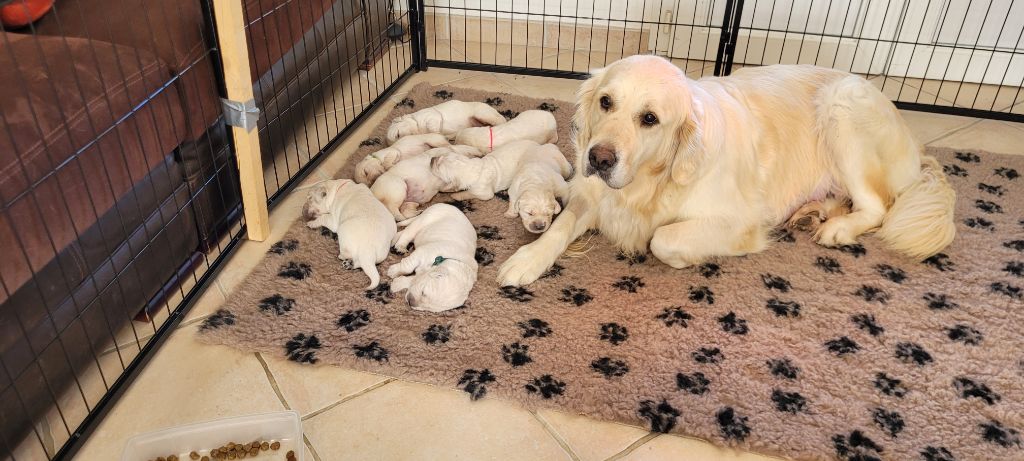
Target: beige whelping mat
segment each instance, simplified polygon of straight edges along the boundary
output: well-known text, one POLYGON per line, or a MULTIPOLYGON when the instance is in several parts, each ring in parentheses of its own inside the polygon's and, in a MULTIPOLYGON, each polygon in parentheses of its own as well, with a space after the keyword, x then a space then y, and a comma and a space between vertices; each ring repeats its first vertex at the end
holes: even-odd
MULTIPOLYGON (((201 340, 283 357, 312 366, 336 365, 464 390, 471 399, 494 397, 516 401, 528 408, 547 407, 706 439, 723 444, 800 459, 891 460, 1024 460, 1024 299, 1024 157, 932 149, 958 192, 958 237, 951 247, 921 264, 883 250, 874 238, 865 237, 862 244, 829 250, 813 244, 805 233, 783 231, 769 250, 750 257, 721 259, 683 270, 670 269, 652 257, 626 258, 594 235, 591 250, 580 258, 563 258, 536 283, 522 288, 500 288, 494 279, 499 265, 521 245, 533 240, 518 220, 502 217, 507 205, 500 196, 490 201, 456 202, 478 229, 479 280, 466 307, 439 314, 412 311, 386 287, 366 292, 363 272, 343 269, 332 235, 296 223, 221 309, 200 326, 201 340)), ((560 124, 560 148, 570 156, 569 127, 572 103, 421 84, 391 112, 395 117, 450 99, 487 102, 508 116, 537 107, 553 112, 560 124)), ((338 177, 350 177, 355 162, 380 147, 386 122, 364 142, 338 177)), ((380 269, 400 260, 393 254, 380 269)))

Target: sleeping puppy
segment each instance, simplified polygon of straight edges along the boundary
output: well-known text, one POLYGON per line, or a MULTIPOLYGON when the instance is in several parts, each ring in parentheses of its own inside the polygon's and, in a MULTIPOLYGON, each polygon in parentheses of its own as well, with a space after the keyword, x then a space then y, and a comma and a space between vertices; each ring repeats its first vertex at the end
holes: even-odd
POLYGON ((310 191, 304 210, 305 217, 311 219, 306 225, 313 229, 324 227, 338 234, 339 259, 352 261, 353 268, 360 268, 370 279, 370 284, 366 289, 372 289, 378 286, 380 277, 376 265, 388 256, 391 242, 397 231, 397 227, 390 213, 372 194, 365 185, 357 184, 348 179, 336 179, 322 182, 310 191))
POLYGON ((398 117, 393 120, 387 131, 386 138, 389 145, 404 136, 429 133, 439 133, 451 138, 462 129, 473 127, 499 125, 505 123, 505 118, 492 107, 484 103, 452 100, 406 115, 398 117))
POLYGON ((447 155, 461 157, 482 155, 476 149, 468 146, 458 146, 453 145, 433 149, 407 160, 400 162, 379 177, 370 188, 373 194, 391 213, 397 222, 419 215, 419 205, 430 201, 438 192, 451 190, 446 183, 432 173, 430 166, 432 159, 438 156, 447 155))
POLYGON ((477 235, 474 227, 462 212, 449 204, 436 204, 429 207, 418 217, 398 223, 406 228, 395 236, 395 249, 402 253, 411 241, 416 245, 414 251, 398 263, 388 268, 388 276, 393 278, 390 288, 394 294, 407 289, 405 298, 410 307, 416 310, 439 312, 463 306, 477 278, 478 267, 475 257, 477 235))
POLYGON ((539 144, 554 143, 558 141, 556 120, 550 112, 542 110, 529 110, 521 113, 516 117, 509 121, 497 126, 468 128, 459 131, 453 143, 473 146, 484 152, 490 152, 502 145, 519 140, 530 140, 539 144))
POLYGON ((430 160, 430 171, 452 191, 461 191, 452 194, 452 199, 463 200, 473 198, 481 200, 491 200, 495 192, 507 189, 511 184, 520 167, 521 159, 540 145, 533 141, 523 140, 505 144, 492 153, 480 158, 469 158, 463 155, 451 154, 436 157, 430 160))
POLYGON ((526 230, 532 233, 543 233, 549 226, 554 216, 561 212, 561 204, 567 200, 569 189, 566 179, 572 176, 573 168, 566 158, 554 144, 547 144, 529 151, 520 161, 520 166, 508 189, 509 207, 504 216, 511 218, 519 216, 526 230))
POLYGON ((390 146, 370 154, 357 164, 354 175, 357 183, 364 184, 372 184, 375 179, 399 162, 420 154, 430 149, 449 145, 449 141, 444 135, 437 133, 430 133, 426 134, 406 136, 400 139, 390 146))

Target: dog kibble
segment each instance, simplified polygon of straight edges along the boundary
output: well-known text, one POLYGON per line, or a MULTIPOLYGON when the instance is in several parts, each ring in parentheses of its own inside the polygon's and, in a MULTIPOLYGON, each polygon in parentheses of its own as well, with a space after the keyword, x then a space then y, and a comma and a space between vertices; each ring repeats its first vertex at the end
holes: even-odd
POLYGON ((262 451, 266 451, 270 448, 270 444, 268 442, 264 441, 260 444, 260 450, 262 451))
POLYGON ((270 444, 270 448, 275 451, 279 449, 281 444, 277 441, 275 441, 270 444))
POLYGON ((202 456, 200 460, 201 461, 210 461, 210 457, 208 456, 202 456))
POLYGON ((177 455, 169 455, 167 459, 167 461, 179 461, 177 455))
POLYGON ((249 456, 250 456, 254 457, 258 455, 259 451, 259 448, 257 447, 251 447, 249 450, 249 456))
POLYGON ((189 453, 189 458, 193 460, 198 460, 200 459, 200 455, 195 451, 193 451, 189 453))

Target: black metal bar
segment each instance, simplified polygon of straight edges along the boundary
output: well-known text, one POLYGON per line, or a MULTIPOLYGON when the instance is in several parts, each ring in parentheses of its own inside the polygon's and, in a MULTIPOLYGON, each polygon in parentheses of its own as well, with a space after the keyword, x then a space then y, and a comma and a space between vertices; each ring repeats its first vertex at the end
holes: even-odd
POLYGON ((911 102, 894 101, 895 106, 900 109, 924 112, 945 114, 977 118, 982 118, 1014 122, 1024 123, 1024 114, 970 108, 955 106, 949 106, 911 102))
POLYGON ((726 46, 726 60, 723 66, 722 75, 727 76, 731 74, 732 67, 735 55, 735 51, 739 36, 740 30, 740 24, 742 16, 744 0, 735 0, 733 7, 734 9, 731 16, 730 35, 729 41, 726 46))
POLYGON ((409 12, 410 33, 411 41, 413 68, 422 71, 427 70, 425 31, 424 17, 423 0, 409 0, 408 4, 409 12))
POLYGON ((735 52, 735 43, 738 36, 739 15, 736 14, 737 4, 742 8, 742 0, 726 0, 726 4, 720 32, 720 38, 715 61, 714 76, 720 76, 727 75, 731 70, 731 61, 730 54, 735 52))
POLYGON ((512 74, 537 76, 542 77, 551 77, 582 80, 589 78, 589 73, 584 72, 568 71, 553 69, 534 68, 476 63, 436 60, 428 60, 428 65, 441 68, 512 74))

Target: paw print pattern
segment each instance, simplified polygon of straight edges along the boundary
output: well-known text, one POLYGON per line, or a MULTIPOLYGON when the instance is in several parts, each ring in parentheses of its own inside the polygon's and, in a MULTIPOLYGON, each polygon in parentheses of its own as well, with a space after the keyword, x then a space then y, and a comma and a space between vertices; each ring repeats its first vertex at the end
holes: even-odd
POLYGON ((827 273, 832 274, 843 274, 843 272, 840 263, 833 258, 829 257, 822 257, 820 256, 816 258, 814 265, 827 273))
POLYGON ((297 250, 299 242, 293 239, 288 239, 277 242, 272 245, 267 253, 281 255, 297 250))
POLYGON ((410 98, 404 98, 403 100, 397 103, 396 103, 395 107, 398 108, 400 107, 415 108, 415 101, 410 98))
POLYGON ((692 315, 688 313, 679 306, 671 306, 663 309, 662 313, 658 314, 656 318, 662 321, 666 327, 680 326, 683 328, 688 328, 688 322, 693 319, 692 315))
POLYGON ((792 232, 788 229, 783 228, 781 229, 777 229, 772 235, 772 239, 775 241, 785 243, 795 243, 796 240, 792 232))
POLYGON ((901 398, 905 396, 910 391, 903 385, 902 380, 890 376, 883 372, 879 372, 875 374, 875 379, 873 382, 874 387, 880 392, 886 395, 901 398))
POLYGON ((474 258, 480 266, 485 267, 493 264, 495 256, 493 252, 483 247, 477 247, 474 258))
POLYGON ((782 358, 778 359, 769 359, 766 363, 770 372, 773 376, 790 380, 794 380, 798 378, 800 369, 787 358, 782 358))
POLYGON ((278 276, 286 278, 290 278, 296 280, 302 280, 311 275, 312 269, 308 263, 297 263, 293 261, 281 266, 278 272, 278 276))
POLYGON ((998 185, 991 185, 984 183, 978 183, 977 187, 981 191, 995 196, 1002 197, 1005 192, 1005 190, 1002 186, 998 185))
POLYGON ((1003 246, 1007 248, 1012 249, 1019 252, 1024 252, 1024 240, 1014 240, 1008 241, 1003 243, 1003 246))
POLYGON ((555 378, 551 375, 548 374, 535 378, 524 386, 528 393, 538 394, 545 399, 550 399, 557 395, 564 395, 566 383, 555 378))
POLYGON ((795 318, 800 316, 801 306, 797 301, 782 301, 775 298, 771 298, 766 303, 766 308, 773 312, 777 317, 788 317, 795 318))
POLYGON ((494 194, 497 198, 505 202, 509 202, 509 196, 507 190, 503 190, 505 191, 499 191, 494 194))
POLYGON ((383 304, 389 304, 393 296, 390 290, 390 284, 387 282, 381 282, 376 288, 365 291, 364 296, 368 299, 383 304))
POLYGON ((347 332, 352 332, 368 325, 371 321, 370 313, 364 309, 357 310, 350 310, 340 316, 336 323, 339 328, 343 329, 347 332))
POLYGON ((699 303, 703 302, 710 305, 714 304, 714 292, 709 287, 705 286, 694 287, 690 286, 688 299, 695 303, 699 303))
POLYGON ((605 323, 600 325, 600 329, 599 338, 602 340, 607 341, 616 346, 627 340, 629 336, 628 328, 617 323, 611 322, 613 323, 605 323))
POLYGON ((275 294, 259 301, 258 308, 264 312, 271 312, 277 315, 282 315, 292 310, 295 305, 295 300, 290 298, 286 298, 279 294, 275 294))
POLYGON ((501 106, 504 102, 502 98, 500 97, 489 97, 491 98, 486 98, 484 102, 489 105, 493 107, 501 106))
POLYGON ((850 245, 842 245, 835 248, 844 253, 850 254, 856 258, 860 258, 861 256, 865 256, 867 252, 865 247, 860 244, 854 244, 850 245))
POLYGON ((432 324, 422 333, 422 337, 425 343, 432 345, 438 345, 446 343, 451 339, 451 325, 432 324))
POLYGON ((496 377, 486 368, 481 370, 471 369, 466 369, 456 385, 470 395, 471 400, 477 400, 486 395, 487 389, 487 384, 496 381, 496 377))
POLYGON ((1013 299, 1020 300, 1024 297, 1024 293, 1020 287, 1004 282, 994 282, 990 284, 990 290, 994 293, 1002 294, 1013 299))
POLYGON ((1014 180, 1021 176, 1015 169, 1011 168, 1003 167, 999 167, 994 170, 994 174, 995 174, 1009 180, 1014 180))
POLYGON ((1000 214, 1004 213, 1004 212, 1001 206, 995 202, 978 199, 975 202, 975 207, 982 211, 986 213, 993 214, 1000 214))
POLYGON ((542 102, 537 108, 537 109, 547 111, 553 113, 557 111, 558 110, 558 106, 547 102, 542 102))
POLYGON ((976 398, 984 402, 988 405, 993 405, 1001 400, 1001 396, 993 391, 986 384, 977 382, 967 377, 960 376, 955 378, 953 382, 954 388, 959 396, 964 399, 972 398, 976 398))
POLYGON ((508 345, 502 345, 501 350, 503 360, 514 367, 519 367, 524 365, 533 361, 529 354, 529 347, 530 346, 516 342, 508 345))
POLYGON ((949 164, 951 165, 943 165, 943 171, 947 176, 962 177, 968 177, 968 171, 958 165, 949 164))
POLYGON ((446 202, 464 213, 470 213, 476 211, 474 204, 468 200, 450 200, 446 202))
POLYGON ((795 414, 807 411, 807 399, 797 392, 788 392, 778 389, 774 389, 771 395, 771 399, 778 411, 795 414))
POLYGON ((644 287, 645 284, 640 277, 632 276, 622 276, 620 280, 612 284, 612 286, 621 290, 626 291, 630 293, 636 293, 638 288, 644 287))
POLYGON ((477 227, 477 234, 478 238, 485 240, 493 241, 498 240, 503 240, 503 239, 498 228, 493 226, 486 225, 482 225, 477 227))
POLYGON ((959 160, 965 163, 980 163, 980 157, 973 153, 967 152, 956 152, 955 157, 959 160))
POLYGON ((1013 262, 1007 262, 1005 268, 1004 266, 1003 271, 1008 273, 1017 277, 1024 277, 1024 262, 1020 261, 1013 262))
POLYGON ((902 284, 902 282, 906 280, 907 276, 906 272, 899 268, 886 264, 880 264, 875 266, 877 273, 881 276, 896 284, 902 284))
POLYGON ((325 227, 321 227, 319 230, 320 236, 328 238, 336 242, 338 239, 338 234, 325 227))
POLYGON ((695 372, 690 374, 681 373, 677 373, 676 377, 676 381, 678 389, 694 395, 701 395, 706 393, 711 382, 702 372, 695 372))
POLYGON ((949 339, 955 342, 961 342, 967 345, 979 345, 983 338, 982 333, 978 330, 967 325, 962 324, 958 324, 946 329, 947 335, 949 339))
POLYGON ((236 318, 233 313, 225 309, 218 309, 216 312, 205 319, 199 329, 201 331, 207 331, 215 329, 218 329, 223 326, 233 326, 236 322, 236 318))
POLYGON ((548 278, 557 277, 562 275, 562 272, 565 268, 559 264, 555 263, 546 271, 541 275, 540 279, 548 278))
POLYGON ((724 356, 718 347, 703 347, 691 353, 691 357, 698 363, 705 364, 716 364, 724 360, 724 356))
POLYGON ((895 357, 906 363, 913 363, 919 366, 923 366, 933 361, 932 356, 918 344, 910 342, 901 342, 896 345, 895 353, 895 357))
POLYGON ((562 289, 559 299, 560 301, 574 304, 577 306, 581 306, 591 301, 593 298, 586 289, 571 285, 562 289))
POLYGON ((866 285, 862 285, 858 290, 853 293, 858 296, 859 296, 868 302, 877 302, 883 304, 887 304, 889 299, 889 294, 882 289, 877 287, 866 285))
POLYGON ((519 112, 511 110, 512 109, 508 109, 500 111, 499 110, 499 114, 501 114, 506 120, 510 120, 518 116, 519 112))
POLYGON ((715 263, 707 262, 702 264, 698 267, 698 271, 703 277, 708 278, 713 278, 718 277, 722 274, 721 267, 715 263))
POLYGON ((630 266, 638 264, 642 264, 647 261, 647 257, 646 253, 642 253, 638 252, 634 253, 627 253, 620 250, 616 256, 616 261, 623 261, 627 262, 630 266))
POLYGON ((285 345, 286 357, 290 360, 301 363, 306 363, 315 364, 318 360, 315 353, 323 346, 318 337, 312 334, 308 335, 300 333, 293 336, 291 340, 287 341, 285 345))
POLYGON ((791 283, 787 280, 781 277, 770 274, 762 274, 761 277, 765 288, 785 293, 791 289, 791 283))
POLYGON ((381 346, 378 341, 373 341, 363 346, 355 345, 352 348, 356 357, 362 358, 379 362, 387 362, 389 358, 389 351, 381 346))
POLYGON ((882 461, 881 454, 884 450, 882 446, 878 444, 858 430, 854 430, 848 435, 837 434, 832 437, 833 446, 836 452, 837 458, 843 461, 882 461))
POLYGON ((877 324, 875 317, 870 314, 862 313, 851 316, 851 321, 859 328, 865 331, 872 336, 878 336, 884 333, 885 329, 877 324))
POLYGON ((855 353, 860 350, 860 346, 854 341, 847 336, 843 336, 826 342, 825 341, 825 346, 828 351, 839 357, 855 353))
POLYGON ((1019 432, 1013 428, 1007 427, 995 420, 990 420, 987 422, 979 424, 981 431, 982 438, 987 442, 993 443, 1004 448, 1008 448, 1015 447, 1020 448, 1022 444, 1019 432))
MULTIPOLYGON (((381 146, 383 143, 380 137, 375 137, 373 138, 369 138, 364 140, 360 142, 359 147, 376 146, 381 146)), ((405 99, 410 102, 412 100, 405 99)))
POLYGON ((533 292, 524 287, 504 286, 506 287, 501 287, 499 294, 503 297, 510 300, 521 303, 529 302, 533 300, 535 296, 533 292))
POLYGON ((628 364, 622 360, 611 359, 610 357, 602 357, 591 362, 591 368, 601 374, 606 378, 619 377, 624 376, 629 370, 628 364))
POLYGON ((749 329, 746 320, 737 317, 734 312, 731 311, 723 316, 718 318, 718 321, 725 332, 736 335, 744 335, 748 333, 749 329))
POLYGON ((891 411, 878 407, 872 413, 872 419, 875 424, 886 433, 895 438, 905 427, 905 422, 901 414, 895 411, 891 411))
POLYGON ((919 453, 924 461, 957 461, 951 452, 947 448, 943 447, 927 446, 919 453))
POLYGON ((637 412, 640 417, 648 420, 650 424, 651 432, 666 433, 670 431, 675 427, 677 419, 680 415, 680 412, 670 405, 667 401, 663 399, 659 403, 652 400, 645 400, 641 402, 637 412))
POLYGON ((451 99, 455 95, 451 92, 446 90, 438 90, 440 91, 436 91, 433 95, 435 98, 440 99, 446 101, 451 99))
POLYGON ((518 322, 517 325, 522 332, 522 336, 524 339, 534 337, 543 338, 552 334, 552 330, 547 322, 534 318, 524 321, 518 322))
POLYGON ((946 294, 939 294, 928 292, 923 295, 922 299, 926 302, 929 309, 934 310, 947 310, 959 308, 959 304, 950 300, 946 294))
POLYGON ((991 232, 995 232, 995 227, 993 222, 986 219, 982 217, 972 217, 964 220, 964 224, 971 228, 985 230, 991 232))
POLYGON ((944 253, 937 253, 921 262, 943 272, 954 271, 955 263, 944 253))
POLYGON ((728 440, 733 440, 742 441, 750 434, 751 430, 748 424, 748 417, 739 415, 732 407, 725 407, 716 412, 716 419, 718 423, 720 431, 723 437, 728 440))

